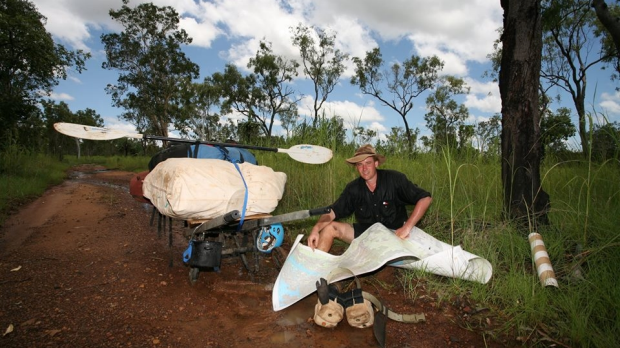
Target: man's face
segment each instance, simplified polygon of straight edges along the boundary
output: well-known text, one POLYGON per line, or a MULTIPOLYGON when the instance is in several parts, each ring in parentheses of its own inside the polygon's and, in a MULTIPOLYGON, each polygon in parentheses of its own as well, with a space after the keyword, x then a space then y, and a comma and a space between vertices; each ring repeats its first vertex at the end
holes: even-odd
POLYGON ((356 168, 360 175, 364 180, 369 180, 376 176, 378 163, 375 159, 371 156, 355 164, 356 168))

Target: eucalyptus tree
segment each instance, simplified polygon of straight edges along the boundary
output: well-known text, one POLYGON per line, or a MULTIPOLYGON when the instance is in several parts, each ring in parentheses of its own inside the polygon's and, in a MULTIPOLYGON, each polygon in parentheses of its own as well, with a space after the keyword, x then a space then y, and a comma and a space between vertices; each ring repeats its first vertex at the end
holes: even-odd
POLYGON ((474 133, 480 153, 485 153, 498 155, 500 153, 499 149, 501 130, 501 117, 499 114, 495 114, 489 119, 485 121, 481 121, 477 123, 474 129, 474 133))
POLYGON ((504 204, 504 212, 507 217, 522 223, 526 230, 533 231, 537 230, 539 224, 548 223, 547 215, 550 203, 549 195, 543 190, 540 177, 540 168, 542 153, 540 126, 540 110, 538 90, 540 78, 542 51, 542 17, 540 8, 541 0, 502 0, 501 5, 504 11, 503 24, 501 66, 499 76, 499 86, 502 102, 501 166, 504 204))
POLYGON ((252 123, 257 123, 263 135, 270 139, 277 115, 286 119, 296 118, 297 113, 297 103, 299 99, 295 97, 295 92, 290 85, 293 79, 297 74, 298 63, 293 60, 289 60, 281 56, 274 54, 270 44, 262 41, 256 55, 251 58, 247 66, 252 72, 244 76, 235 65, 228 64, 223 73, 213 73, 213 82, 221 88, 223 100, 222 105, 222 114, 228 114, 235 111, 247 117, 249 123, 243 127, 253 130, 252 123))
POLYGON ((436 56, 425 58, 414 56, 407 59, 402 63, 393 63, 389 70, 385 69, 383 59, 379 47, 367 52, 365 58, 354 57, 355 73, 351 80, 351 84, 359 86, 362 93, 373 97, 399 114, 403 120, 410 153, 414 149, 413 135, 406 116, 413 107, 413 100, 424 92, 435 88, 439 78, 439 73, 443 68, 443 62, 436 56))
POLYGON ((465 120, 469 117, 469 112, 466 106, 458 103, 453 97, 457 95, 469 93, 469 89, 466 85, 463 79, 451 76, 441 77, 441 82, 437 88, 427 96, 426 103, 428 112, 424 116, 427 126, 432 132, 432 146, 436 152, 440 151, 441 147, 449 147, 455 149, 459 147, 459 143, 464 143, 464 140, 459 141, 459 129, 465 131, 464 124, 465 120))
POLYGON ((559 88, 569 94, 575 107, 578 120, 578 132, 583 154, 586 155, 589 151, 589 141, 586 121, 587 73, 595 66, 610 59, 609 54, 603 50, 599 41, 595 37, 598 31, 595 12, 591 8, 590 0, 542 0, 543 28, 543 51, 541 76, 550 84, 559 88))
POLYGON ((297 114, 297 103, 300 99, 295 96, 295 91, 290 84, 298 74, 297 71, 299 64, 294 60, 290 60, 278 55, 274 54, 270 43, 261 41, 260 45, 255 57, 251 58, 247 66, 252 71, 256 83, 254 87, 257 91, 258 96, 257 101, 255 118, 259 122, 268 138, 271 138, 274 123, 276 115, 284 115, 289 118, 297 114))
POLYGON ((123 27, 123 32, 103 34, 101 38, 105 49, 107 61, 103 63, 102 68, 119 71, 119 76, 116 84, 108 84, 105 91, 111 95, 114 106, 124 109, 121 118, 135 125, 138 131, 151 133, 155 135, 168 136, 168 128, 170 124, 183 119, 183 92, 191 80, 198 77, 199 68, 181 51, 181 46, 189 44, 193 41, 184 30, 179 28, 179 15, 171 6, 159 7, 149 3, 142 3, 133 8, 128 6, 129 0, 123 0, 123 6, 118 10, 110 10, 109 15, 123 27))
POLYGON ((183 119, 183 123, 178 125, 177 129, 181 130, 182 134, 202 140, 209 140, 221 138, 220 131, 222 127, 220 123, 221 120, 220 115, 216 110, 220 105, 222 92, 219 86, 213 81, 212 77, 206 77, 202 82, 190 83, 184 92, 185 96, 184 102, 185 106, 183 111, 187 114, 183 119))
POLYGON ((299 48, 303 67, 304 74, 313 82, 314 91, 313 100, 313 126, 316 127, 318 122, 321 108, 329 96, 333 91, 345 69, 344 63, 349 59, 348 55, 335 48, 335 35, 328 33, 324 30, 299 24, 293 31, 293 44, 299 48))
MULTIPOLYGON (((61 79, 66 79, 69 70, 74 69, 80 74, 85 68, 85 62, 91 55, 80 50, 70 51, 62 45, 55 43, 51 35, 45 28, 47 19, 40 13, 32 2, 24 0, 2 0, 0 4, 0 138, 9 139, 18 126, 26 122, 29 117, 41 117, 37 104, 48 95, 61 79)), ((1 141, 0 148, 8 142, 1 141)))

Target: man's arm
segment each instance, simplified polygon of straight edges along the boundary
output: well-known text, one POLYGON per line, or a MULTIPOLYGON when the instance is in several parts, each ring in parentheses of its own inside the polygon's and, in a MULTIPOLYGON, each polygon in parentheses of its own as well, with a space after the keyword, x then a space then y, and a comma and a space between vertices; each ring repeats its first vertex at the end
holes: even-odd
POLYGON ((417 202, 413 211, 403 226, 395 231, 396 235, 403 239, 407 238, 410 232, 417 224, 422 218, 426 212, 432 202, 432 197, 426 197, 421 199, 417 202))
POLYGON ((309 247, 310 247, 314 250, 318 246, 319 238, 319 232, 333 221, 335 220, 335 214, 332 209, 329 213, 321 215, 317 222, 314 226, 308 238, 307 242, 309 247))

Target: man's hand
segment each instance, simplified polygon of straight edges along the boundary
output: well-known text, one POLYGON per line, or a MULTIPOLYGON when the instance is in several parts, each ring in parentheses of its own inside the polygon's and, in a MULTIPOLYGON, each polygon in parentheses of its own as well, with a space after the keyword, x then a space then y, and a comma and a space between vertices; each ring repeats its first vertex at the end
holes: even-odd
POLYGON ((426 197, 421 199, 417 202, 413 211, 403 226, 395 231, 396 235, 403 239, 407 238, 409 235, 411 230, 414 228, 424 215, 432 202, 432 197, 426 197))
POLYGON ((406 239, 409 235, 410 234, 410 230, 408 227, 404 226, 400 228, 396 230, 395 229, 395 234, 402 239, 406 239))
POLYGON ((319 233, 313 230, 308 237, 307 243, 310 248, 314 251, 314 249, 318 247, 319 237, 319 233))
POLYGON ((319 238, 320 240, 319 232, 335 219, 335 214, 333 210, 330 210, 330 212, 322 215, 320 217, 315 225, 312 229, 310 234, 309 234, 307 243, 310 248, 314 251, 314 249, 318 248, 319 244, 319 238))

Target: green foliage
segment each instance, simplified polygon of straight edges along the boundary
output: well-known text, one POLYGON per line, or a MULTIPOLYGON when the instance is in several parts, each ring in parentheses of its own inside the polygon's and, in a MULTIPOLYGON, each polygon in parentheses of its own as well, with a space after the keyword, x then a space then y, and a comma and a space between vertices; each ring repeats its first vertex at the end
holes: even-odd
POLYGON ((410 152, 413 152, 414 145, 410 127, 406 116, 413 107, 413 100, 425 91, 433 89, 439 80, 439 72, 443 69, 444 63, 436 56, 425 58, 414 56, 407 59, 402 63, 394 63, 389 70, 384 71, 384 62, 379 48, 366 52, 364 59, 357 57, 352 58, 355 68, 355 75, 350 79, 351 84, 359 86, 361 92, 375 98, 399 114, 404 123, 410 152))
POLYGON ((60 79, 66 79, 68 69, 73 68, 79 73, 84 69, 85 61, 91 55, 80 50, 76 51, 69 51, 64 46, 54 43, 53 39, 45 28, 46 18, 40 14, 34 4, 26 0, 4 0, 0 5, 0 138, 10 140, 5 142, 0 142, 0 149, 11 144, 13 140, 20 143, 29 140, 18 136, 29 122, 35 122, 40 116, 36 104, 57 85, 60 79))
POLYGON ((348 55, 335 48, 335 35, 332 35, 323 30, 316 28, 312 28, 299 24, 297 27, 291 30, 293 34, 293 45, 299 48, 305 75, 314 83, 313 126, 316 127, 320 116, 320 111, 324 103, 339 81, 339 79, 345 69, 344 62, 348 60, 348 55))
POLYGON ((493 155, 500 155, 501 118, 500 114, 496 114, 487 121, 482 121, 477 124, 474 130, 474 133, 476 137, 479 148, 478 149, 480 153, 485 153, 493 155))
POLYGON ((442 79, 443 83, 436 88, 426 99, 427 108, 428 112, 424 116, 427 126, 433 134, 431 147, 437 152, 441 151, 441 147, 448 147, 454 149, 465 147, 466 141, 459 141, 459 137, 466 138, 473 136, 473 129, 466 128, 464 123, 469 116, 469 112, 465 105, 457 103, 452 97, 456 95, 468 93, 469 89, 462 79, 449 76, 442 79))
MULTIPOLYGON (((288 60, 283 57, 274 54, 269 43, 261 42, 259 50, 254 57, 250 59, 248 66, 253 72, 244 76, 237 67, 231 64, 227 64, 223 73, 217 72, 212 75, 211 80, 221 93, 222 100, 221 113, 228 114, 235 111, 247 117, 246 125, 257 125, 261 127, 254 132, 255 137, 261 135, 266 136, 269 142, 271 137, 275 118, 278 114, 288 130, 297 115, 297 101, 294 90, 288 85, 297 74, 298 63, 293 60, 288 60)), ((249 134, 240 130, 240 137, 249 134)))
POLYGON ((60 183, 65 177, 64 171, 66 170, 67 166, 51 157, 38 154, 18 145, 11 145, 4 149, 0 154, 0 227, 9 213, 24 203, 39 196, 49 187, 60 183))
MULTIPOLYGON (((83 141, 61 134, 54 129, 53 124, 59 122, 66 122, 100 127, 104 126, 103 118, 93 110, 88 108, 84 110, 80 110, 74 113, 70 110, 68 105, 64 102, 56 103, 52 101, 46 101, 42 103, 43 113, 46 121, 45 126, 47 138, 49 141, 47 150, 49 154, 60 156, 69 153, 74 153, 79 157, 81 153, 81 149, 83 141)), ((88 148, 109 145, 101 142, 86 141, 88 148)))
POLYGON ((610 57, 605 55, 605 51, 598 45, 592 37, 592 33, 596 30, 596 16, 591 7, 591 2, 587 0, 543 0, 542 5, 543 47, 541 78, 551 86, 555 86, 569 95, 574 104, 578 119, 578 125, 577 129, 581 142, 583 156, 589 153, 590 144, 587 136, 585 103, 588 71, 601 62, 608 61, 610 57))
MULTIPOLYGON (((391 132, 387 135, 385 140, 379 139, 375 147, 379 152, 388 155, 403 155, 407 154, 411 155, 408 148, 407 144, 402 139, 407 139, 403 127, 392 127, 391 132)), ((420 132, 419 128, 415 128, 417 129, 412 130, 411 135, 413 144, 416 144, 420 132)), ((413 146, 414 153, 418 152, 417 144, 413 146)))
MULTIPOLYGON (((261 42, 259 50, 254 57, 250 59, 247 67, 253 71, 251 80, 255 83, 252 87, 251 93, 253 97, 254 104, 247 103, 245 104, 249 112, 246 116, 260 124, 267 138, 271 137, 276 114, 287 114, 289 117, 297 115, 297 100, 294 96, 295 92, 288 84, 292 82, 293 78, 297 76, 297 71, 299 64, 295 61, 274 54, 269 43, 261 42)), ((238 111, 243 113, 243 109, 238 111)))
POLYGON ((611 159, 618 160, 620 159, 620 124, 613 122, 602 125, 595 126, 592 135, 592 158, 600 162, 603 162, 611 159))
POLYGON ((214 109, 222 104, 220 100, 222 95, 222 91, 220 87, 216 85, 211 77, 206 77, 202 83, 191 83, 184 92, 184 104, 186 105, 183 111, 186 116, 181 120, 175 121, 175 128, 180 130, 181 134, 195 139, 209 141, 213 139, 223 139, 234 138, 229 134, 224 134, 227 125, 220 125, 220 115, 214 109))
POLYGON ((329 147, 334 151, 338 150, 345 145, 346 131, 342 118, 337 116, 330 118, 320 117, 315 128, 304 122, 295 126, 290 137, 290 143, 295 144, 306 143, 329 147))
POLYGON ((595 10, 598 20, 595 22, 596 26, 594 33, 600 40, 604 52, 603 56, 606 57, 605 62, 614 69, 614 73, 610 76, 612 80, 618 80, 620 71, 620 39, 619 32, 620 28, 618 25, 617 19, 620 15, 620 7, 617 2, 606 1, 602 0, 592 0, 592 6, 595 10))
POLYGON ((576 130, 571 120, 571 110, 567 108, 559 108, 555 114, 549 110, 548 110, 542 115, 540 129, 541 127, 541 136, 543 145, 545 148, 546 152, 559 153, 568 151, 565 142, 566 141, 575 134, 576 130))
POLYGON ((111 95, 114 106, 124 109, 122 118, 136 126, 139 133, 149 133, 154 135, 167 136, 169 123, 181 122, 186 115, 183 111, 184 91, 193 79, 198 76, 199 68, 181 51, 181 45, 190 44, 192 40, 185 31, 179 28, 179 15, 171 6, 159 7, 151 3, 142 3, 133 8, 128 6, 129 0, 123 0, 123 6, 118 10, 109 10, 110 17, 121 24, 124 30, 120 33, 102 34, 101 39, 105 47, 107 61, 103 63, 103 69, 116 70, 120 73, 116 85, 108 84, 105 91, 111 95))

